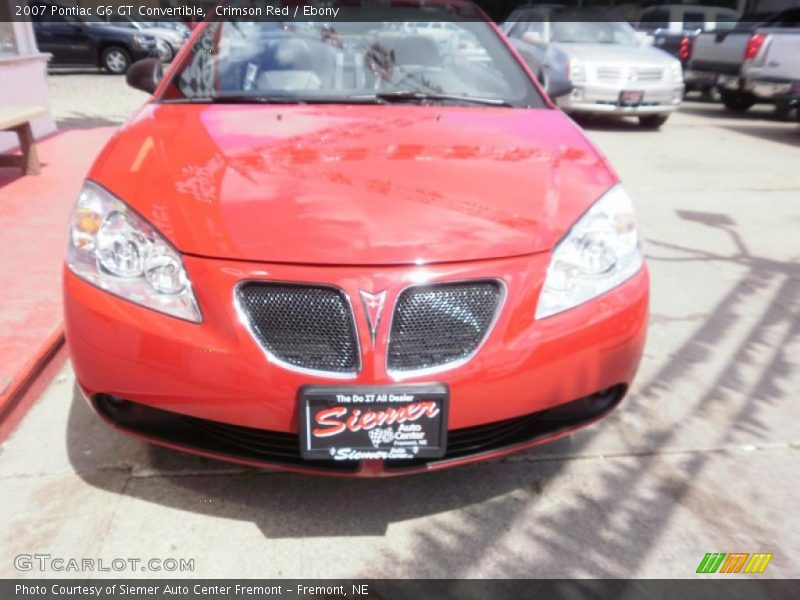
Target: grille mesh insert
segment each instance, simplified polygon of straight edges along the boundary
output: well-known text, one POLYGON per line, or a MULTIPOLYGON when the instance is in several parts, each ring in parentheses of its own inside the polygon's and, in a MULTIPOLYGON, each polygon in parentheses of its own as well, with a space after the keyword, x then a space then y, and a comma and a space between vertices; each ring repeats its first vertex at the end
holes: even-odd
POLYGON ((335 288, 308 285, 249 282, 240 286, 237 291, 238 300, 256 338, 267 351, 279 360, 300 368, 333 373, 353 373, 359 370, 359 355, 355 326, 351 308, 343 292, 335 288))
POLYGON ((495 281, 472 281, 413 287, 402 292, 397 301, 391 328, 387 362, 389 370, 402 371, 422 369, 440 366, 466 358, 476 350, 487 333, 495 315, 503 293, 500 284, 495 281))

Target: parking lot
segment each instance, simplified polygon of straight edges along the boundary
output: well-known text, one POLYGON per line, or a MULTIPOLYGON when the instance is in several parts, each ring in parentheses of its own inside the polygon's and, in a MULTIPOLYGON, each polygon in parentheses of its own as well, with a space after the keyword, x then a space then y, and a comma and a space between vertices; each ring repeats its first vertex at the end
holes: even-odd
MULTIPOLYGON (((768 107, 733 116, 717 104, 690 101, 659 131, 645 131, 632 122, 597 121, 587 124, 589 135, 606 154, 636 203, 652 277, 651 323, 645 356, 631 394, 611 417, 562 441, 502 460, 428 475, 380 480, 346 480, 273 473, 214 462, 150 446, 116 433, 95 418, 75 392, 73 375, 67 364, 0 450, 0 576, 26 576, 14 568, 15 555, 41 553, 61 557, 194 559, 194 573, 155 572, 145 576, 258 577, 691 577, 707 552, 767 552, 775 555, 763 577, 799 577, 800 422, 795 411, 800 384, 800 125, 776 120, 768 107)), ((49 85, 54 116, 61 127, 89 128, 120 123, 146 96, 125 87, 122 78, 83 71, 50 74, 49 85)), ((33 576, 84 576, 70 573, 32 571, 33 576)))

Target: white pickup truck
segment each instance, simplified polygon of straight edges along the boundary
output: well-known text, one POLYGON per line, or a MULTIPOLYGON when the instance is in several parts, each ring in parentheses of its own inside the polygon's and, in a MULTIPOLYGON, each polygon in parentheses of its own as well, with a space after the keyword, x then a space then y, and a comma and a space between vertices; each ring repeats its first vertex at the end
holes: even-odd
POLYGON ((793 43, 774 42, 785 37, 794 39, 800 31, 800 8, 793 8, 774 15, 770 18, 760 20, 753 16, 746 16, 729 31, 701 33, 695 37, 690 59, 685 74, 686 82, 697 86, 714 85, 719 89, 723 102, 728 109, 744 112, 759 101, 779 103, 783 100, 775 97, 757 95, 754 90, 749 88, 745 76, 745 70, 768 52, 778 51, 782 59, 769 58, 762 64, 769 69, 779 70, 782 74, 800 59, 796 53, 792 56, 793 43), (774 43, 775 51, 768 50, 774 43))
POLYGON ((757 101, 774 102, 780 110, 788 109, 800 100, 800 28, 793 31, 766 34, 760 47, 752 60, 745 61, 742 68, 743 89, 754 96, 757 101))

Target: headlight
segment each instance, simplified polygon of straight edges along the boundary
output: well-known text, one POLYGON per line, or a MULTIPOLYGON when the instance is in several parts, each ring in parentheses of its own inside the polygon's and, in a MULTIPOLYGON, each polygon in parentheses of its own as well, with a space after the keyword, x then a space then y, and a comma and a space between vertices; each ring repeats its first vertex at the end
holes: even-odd
POLYGON ((683 71, 681 63, 676 61, 670 66, 670 74, 671 80, 677 83, 683 83, 683 71))
POLYGON ((643 264, 643 255, 639 241, 631 201, 620 185, 616 185, 601 197, 577 222, 554 250, 536 310, 536 318, 541 319, 577 306, 614 288, 637 273, 643 264))
POLYGON ((568 79, 573 82, 586 82, 586 64, 574 58, 569 60, 568 67, 568 79))
POLYGON ((135 34, 132 39, 134 45, 138 47, 144 47, 146 46, 147 38, 145 35, 139 34, 135 34))
POLYGON ((86 181, 71 216, 67 258, 67 266, 76 275, 108 292, 135 303, 176 317, 199 323, 202 318, 180 255, 153 227, 119 200, 97 184, 86 181))
POLYGON ((170 57, 172 53, 171 48, 167 42, 161 39, 157 40, 157 50, 159 54, 159 58, 162 60, 166 60, 170 57))

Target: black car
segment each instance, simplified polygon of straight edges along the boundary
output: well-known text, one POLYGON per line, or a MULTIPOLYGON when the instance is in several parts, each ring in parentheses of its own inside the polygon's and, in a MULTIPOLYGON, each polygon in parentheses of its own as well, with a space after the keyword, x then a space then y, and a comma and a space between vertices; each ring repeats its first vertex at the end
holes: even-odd
POLYGON ((53 14, 46 3, 37 3, 48 7, 45 17, 33 17, 33 23, 36 40, 40 51, 53 54, 51 66, 91 66, 102 67, 114 74, 124 74, 132 63, 140 59, 157 56, 157 43, 154 37, 137 31, 111 25, 107 23, 85 21, 72 17, 53 14))

